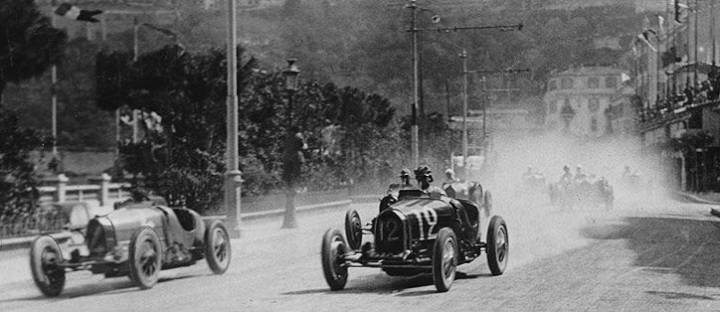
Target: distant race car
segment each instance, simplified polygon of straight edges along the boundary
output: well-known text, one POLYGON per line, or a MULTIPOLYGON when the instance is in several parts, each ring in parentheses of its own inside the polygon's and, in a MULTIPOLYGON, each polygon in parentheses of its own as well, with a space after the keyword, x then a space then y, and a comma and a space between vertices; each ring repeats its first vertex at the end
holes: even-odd
POLYGON ((229 266, 231 257, 231 247, 228 233, 221 220, 205 220, 194 211, 184 208, 171 208, 149 200, 140 202, 127 202, 105 216, 95 216, 87 222, 85 227, 77 226, 68 229, 71 233, 69 240, 59 241, 48 235, 39 236, 32 243, 30 253, 30 264, 34 282, 41 292, 47 296, 57 296, 62 292, 68 271, 89 270, 95 274, 103 274, 107 277, 128 276, 142 289, 152 288, 157 282, 160 270, 192 265, 198 260, 205 258, 211 270, 217 274, 223 274, 229 266))
POLYGON ((601 205, 608 209, 612 209, 614 201, 614 191, 606 179, 602 178, 595 181, 584 180, 576 183, 565 183, 561 182, 550 184, 549 189, 550 200, 553 205, 568 209, 581 205, 601 205))
POLYGON ((457 265, 472 261, 481 255, 482 251, 486 252, 490 270, 493 275, 503 274, 507 264, 509 247, 507 227, 504 220, 499 216, 489 218, 491 211, 491 198, 478 184, 469 184, 467 199, 452 198, 415 189, 399 190, 397 201, 385 201, 385 206, 381 203, 380 212, 367 227, 363 227, 358 212, 350 209, 346 214, 345 227, 345 238, 338 229, 328 229, 322 239, 321 260, 326 281, 332 290, 340 290, 345 287, 348 276, 348 268, 352 266, 371 267, 378 267, 391 276, 408 276, 423 273, 431 273, 437 290, 441 292, 448 291, 455 278, 457 265), (363 233, 373 234, 374 238, 371 242, 362 243, 363 233), (487 235, 482 235, 481 225, 487 224, 487 235))

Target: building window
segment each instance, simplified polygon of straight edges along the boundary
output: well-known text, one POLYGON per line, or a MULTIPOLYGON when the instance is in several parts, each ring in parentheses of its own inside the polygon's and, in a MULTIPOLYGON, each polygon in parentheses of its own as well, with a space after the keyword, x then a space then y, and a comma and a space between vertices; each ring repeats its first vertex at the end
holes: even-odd
POLYGON ((596 132, 597 130, 597 120, 594 116, 591 120, 590 127, 591 132, 596 132))
POLYGON ((573 88, 573 80, 570 78, 562 78, 561 81, 561 88, 564 89, 569 89, 573 88))
POLYGON ((557 81, 555 80, 550 80, 549 84, 548 85, 548 89, 549 91, 556 90, 557 88, 557 81))
POLYGON ((605 78, 605 84, 606 88, 615 88, 617 84, 617 78, 614 76, 609 76, 605 78))
POLYGON ((588 99, 588 110, 592 112, 596 112, 599 108, 599 99, 595 98, 592 98, 588 99))
POLYGON ((558 106, 556 102, 554 101, 550 101, 548 104, 548 113, 552 114, 557 112, 557 106, 558 106))
POLYGON ((590 77, 589 79, 588 77, 587 84, 588 88, 593 89, 595 89, 599 88, 599 78, 595 77, 590 77))

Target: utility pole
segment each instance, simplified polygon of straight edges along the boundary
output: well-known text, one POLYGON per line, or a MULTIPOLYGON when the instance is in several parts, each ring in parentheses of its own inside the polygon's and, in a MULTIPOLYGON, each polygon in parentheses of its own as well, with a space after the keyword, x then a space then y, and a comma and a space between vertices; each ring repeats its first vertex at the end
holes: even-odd
POLYGON ((468 106, 468 74, 467 61, 468 57, 467 52, 464 47, 460 55, 463 63, 463 110, 462 133, 462 146, 464 179, 468 179, 468 164, 467 160, 468 154, 468 132, 467 128, 468 106))
MULTIPOLYGON (((139 31, 140 25, 137 17, 133 17, 133 63, 137 63, 139 56, 139 31)), ((132 109, 132 143, 139 143, 139 124, 138 119, 139 115, 137 109, 132 109)))
POLYGON ((482 74, 481 82, 482 84, 482 99, 483 103, 482 107, 483 113, 483 142, 485 142, 487 135, 487 106, 489 101, 487 95, 488 92, 491 91, 508 92, 508 96, 512 90, 520 90, 518 89, 509 88, 509 83, 507 88, 503 89, 499 89, 487 90, 487 83, 486 74, 503 74, 503 78, 504 77, 509 74, 514 74, 530 72, 530 69, 512 69, 510 70, 495 71, 479 70, 470 71, 464 70, 468 73, 473 73, 482 74))
MULTIPOLYGON (((58 157, 57 142, 57 88, 57 66, 54 62, 51 67, 51 128, 51 132, 53 141, 52 146, 52 153, 54 158, 58 157)), ((51 14, 51 27, 55 27, 55 14, 51 14)))
POLYGON ((450 105, 451 107, 450 93, 449 82, 446 78, 445 83, 445 87, 446 107, 446 115, 448 122, 451 122, 451 112, 450 105))
POLYGON ((410 0, 408 7, 411 11, 411 20, 412 46, 413 79, 413 100, 411 112, 411 156, 414 168, 415 167, 419 166, 419 132, 417 120, 418 103, 419 95, 419 69, 417 45, 417 31, 416 27, 417 9, 416 0, 410 0))
POLYGON ((51 80, 52 84, 51 88, 52 96, 51 94, 52 108, 52 133, 53 141, 52 150, 53 156, 57 156, 58 152, 57 147, 57 114, 58 116, 57 109, 57 89, 58 89, 57 85, 58 81, 57 76, 57 66, 53 63, 51 70, 51 80))
MULTIPOLYGON (((503 31, 522 30, 524 24, 484 26, 458 26, 452 27, 420 28, 417 27, 417 5, 416 0, 409 0, 409 4, 405 7, 411 10, 411 26, 407 31, 411 33, 412 43, 413 83, 413 100, 411 114, 411 156, 414 166, 419 166, 419 132, 417 119, 419 98, 419 73, 418 50, 418 38, 417 36, 419 32, 440 32, 445 33, 469 30, 482 30, 497 29, 503 31)), ((467 109, 464 109, 464 117, 466 114, 467 109)))

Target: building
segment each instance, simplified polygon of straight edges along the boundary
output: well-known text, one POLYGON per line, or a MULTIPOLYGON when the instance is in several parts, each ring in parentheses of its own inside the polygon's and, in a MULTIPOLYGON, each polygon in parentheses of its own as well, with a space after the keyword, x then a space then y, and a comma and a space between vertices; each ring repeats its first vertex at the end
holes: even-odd
POLYGON ((696 1, 689 3, 689 7, 669 8, 664 17, 646 19, 635 44, 637 85, 639 99, 642 103, 639 128, 642 144, 646 153, 654 156, 669 169, 672 184, 683 190, 696 191, 719 190, 718 178, 720 174, 720 74, 717 38, 720 29, 714 20, 720 9, 714 2, 696 1))
POLYGON ((609 125, 608 134, 612 136, 627 137, 638 137, 637 128, 639 103, 635 94, 635 89, 628 85, 624 84, 619 86, 615 95, 610 98, 610 104, 605 113, 608 119, 609 125))
POLYGON ((606 112, 617 93, 617 89, 626 75, 621 69, 607 66, 581 66, 553 74, 548 81, 547 90, 544 96, 545 112, 545 129, 549 132, 562 132, 580 137, 597 138, 610 133, 612 128, 606 112))

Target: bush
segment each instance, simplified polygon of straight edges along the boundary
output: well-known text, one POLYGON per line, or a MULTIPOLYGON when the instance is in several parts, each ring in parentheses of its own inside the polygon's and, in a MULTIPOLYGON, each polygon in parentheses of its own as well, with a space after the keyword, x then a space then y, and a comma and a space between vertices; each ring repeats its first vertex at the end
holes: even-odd
POLYGON ((12 111, 0 108, 0 156, 0 218, 33 214, 39 195, 36 188, 37 184, 34 164, 29 160, 30 152, 39 149, 49 142, 34 130, 21 128, 16 114, 12 111))

